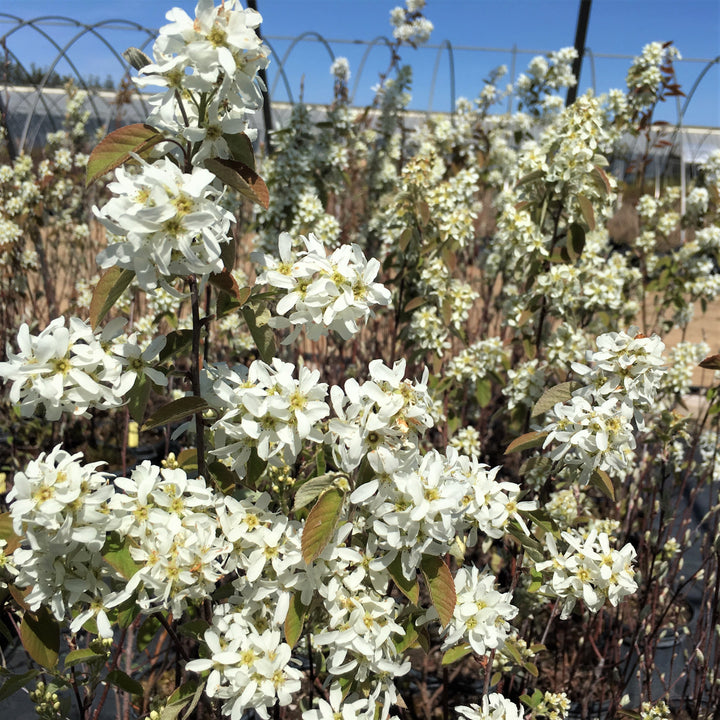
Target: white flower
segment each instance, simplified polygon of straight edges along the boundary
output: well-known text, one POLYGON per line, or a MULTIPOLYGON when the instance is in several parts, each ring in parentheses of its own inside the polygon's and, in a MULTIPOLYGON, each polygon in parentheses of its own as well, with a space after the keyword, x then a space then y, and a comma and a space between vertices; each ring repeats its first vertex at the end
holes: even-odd
POLYGON ((498 693, 490 693, 489 695, 483 696, 482 705, 474 704, 467 706, 458 706, 454 709, 466 720, 523 720, 524 714, 522 707, 515 704, 498 693))
POLYGON ((220 193, 212 187, 215 175, 204 169, 195 167, 191 173, 184 173, 167 157, 151 165, 141 160, 139 171, 133 174, 122 166, 116 170, 116 180, 107 186, 114 195, 100 210, 94 208, 95 214, 103 225, 115 235, 124 239, 109 246, 98 255, 98 263, 104 268, 115 266, 135 271, 141 289, 152 290, 162 281, 172 277, 194 274, 205 276, 222 270, 221 245, 229 241, 228 232, 233 215, 219 206, 220 193))

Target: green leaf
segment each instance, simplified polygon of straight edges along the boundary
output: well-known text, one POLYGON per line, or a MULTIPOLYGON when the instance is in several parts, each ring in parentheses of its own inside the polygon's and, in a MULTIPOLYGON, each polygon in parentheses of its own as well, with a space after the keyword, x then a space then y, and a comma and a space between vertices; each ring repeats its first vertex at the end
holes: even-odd
POLYGON ((139 565, 133 560, 129 550, 128 538, 123 538, 116 532, 110 532, 102 549, 102 555, 105 562, 116 570, 123 578, 127 580, 134 576, 136 572, 140 569, 139 565))
POLYGON ((525 175, 521 178, 517 182, 515 187, 518 188, 525 184, 544 178, 545 174, 545 171, 541 169, 537 169, 525 175))
POLYGON ((580 383, 573 381, 561 383, 545 390, 532 409, 531 417, 535 417, 552 409, 558 403, 568 402, 572 397, 573 391, 580 387, 580 383))
POLYGON ((249 138, 245 133, 238 133, 236 134, 224 134, 223 137, 227 143, 231 154, 234 160, 237 161, 254 170, 256 169, 255 158, 252 143, 249 138))
POLYGON ((115 266, 108 269, 101 277, 96 286, 91 300, 89 315, 92 329, 95 330, 131 282, 135 275, 134 271, 120 268, 115 266))
POLYGON ((531 431, 520 436, 511 442, 506 449, 505 454, 510 454, 514 452, 520 452, 529 449, 541 446, 546 438, 550 434, 547 432, 531 431))
POLYGON ((158 618, 154 615, 149 615, 141 624, 137 631, 136 640, 136 649, 141 652, 149 646, 160 629, 162 625, 158 618))
POLYGON ((577 223, 571 223, 567 232, 566 247, 569 258, 573 263, 580 258, 584 249, 586 237, 584 229, 577 223))
POLYGON ((179 467, 186 470, 197 470, 198 465, 197 456, 197 449, 193 448, 186 448, 179 453, 176 459, 179 467))
POLYGON ((332 472, 318 476, 309 480, 299 487, 294 498, 293 510, 297 511, 313 502, 322 492, 333 485, 340 474, 332 472))
POLYGON ((115 669, 110 671, 105 678, 105 682, 129 693, 133 695, 141 696, 144 695, 144 689, 141 683, 131 677, 119 669, 115 669))
POLYGON ((20 638, 25 649, 33 660, 43 667, 52 670, 58 663, 60 640, 60 628, 58 623, 47 608, 42 607, 35 613, 24 613, 20 629, 20 638))
POLYGON ((130 47, 122 53, 123 58, 136 70, 140 71, 141 70, 148 65, 152 63, 152 59, 141 50, 134 47, 130 47))
POLYGON ((132 153, 142 156, 157 144, 166 140, 165 136, 149 125, 142 123, 137 123, 122 127, 106 136, 92 151, 88 160, 86 175, 86 186, 88 186, 105 174, 115 169, 127 161, 132 153))
POLYGON ((444 654, 441 661, 442 665, 449 665, 463 658, 472 652, 471 646, 467 644, 464 644, 448 649, 444 654))
POLYGON ((225 184, 236 189, 243 195, 266 209, 269 207, 269 194, 266 184, 253 168, 242 162, 228 159, 209 158, 204 163, 205 167, 212 172, 225 184))
POLYGON ((292 596, 284 625, 285 642, 292 648, 294 647, 301 636, 308 609, 301 601, 301 593, 296 591, 292 596))
POLYGON ((543 508, 539 508, 535 510, 523 510, 519 512, 523 517, 530 520, 546 532, 553 533, 558 529, 556 524, 549 513, 543 508))
POLYGON ((267 461, 260 458, 257 452, 256 448, 252 448, 250 454, 247 464, 246 476, 244 479, 244 483, 249 487, 254 488, 257 482, 262 476, 267 466, 267 461))
POLYGON ((577 198, 581 213, 590 231, 595 230, 595 220, 593 207, 591 201, 583 195, 578 195, 577 198))
POLYGON ((177 630, 179 635, 195 639, 199 639, 204 635, 205 631, 209 629, 210 625, 206 620, 200 619, 194 619, 196 620, 191 620, 179 625, 177 630))
POLYGON ((613 481, 605 470, 594 469, 590 478, 590 484, 597 488, 605 495, 612 500, 615 500, 615 495, 613 481))
POLYGON ((302 532, 301 543, 302 555, 307 564, 312 563, 320 554, 332 537, 341 514, 345 494, 338 489, 333 487, 325 491, 320 497, 308 515, 302 532))
POLYGON ((163 406, 150 416, 141 429, 144 431, 150 429, 180 420, 204 411, 210 407, 205 399, 195 396, 187 396, 171 402, 163 406))
POLYGON ((236 488, 239 479, 236 473, 222 462, 218 461, 214 461, 207 467, 215 478, 217 489, 225 495, 230 494, 236 488))
POLYGON ((416 605, 419 603, 419 586, 416 578, 408 580, 404 575, 402 569, 401 555, 397 555, 388 567, 388 571, 395 585, 408 599, 412 603, 416 605))
POLYGON ((490 402, 492 398, 492 392, 491 381, 489 377, 485 377, 477 382, 476 385, 475 398, 481 408, 485 408, 490 402))
POLYGON ((20 544, 21 538, 14 533, 12 518, 10 512, 0 513, 0 539, 4 540, 8 543, 4 549, 6 555, 11 554, 20 544))
POLYGON ((405 634, 396 641, 395 640, 396 653, 401 654, 406 650, 414 646, 419 643, 419 634, 415 624, 414 618, 411 617, 408 622, 404 626, 405 634))
POLYGON ((104 654, 97 653, 89 648, 84 648, 72 651, 64 658, 64 666, 66 669, 80 663, 90 663, 100 661, 104 662, 108 657, 104 654))
POLYGON ((193 712, 201 696, 205 686, 204 682, 200 683, 196 680, 192 679, 183 684, 174 691, 167 701, 160 715, 159 720, 176 720, 184 708, 190 704, 183 719, 184 720, 193 712))
POLYGON ((152 387, 152 382, 146 374, 141 374, 136 377, 136 380, 128 396, 128 408, 131 418, 139 424, 142 423, 152 387))
POLYGON ((456 593, 452 575, 448 567, 441 558, 423 554, 420 567, 428 587, 433 605, 437 611, 442 626, 446 626, 452 618, 456 602, 456 593))
POLYGON ((166 343, 164 347, 160 352, 159 357, 159 362, 163 363, 172 358, 182 353, 191 346, 192 342, 193 333, 192 329, 186 329, 169 332, 166 338, 166 343))
POLYGON ((276 350, 274 333, 271 327, 267 323, 258 321, 265 315, 260 311, 267 309, 262 305, 243 305, 242 310, 243 316, 260 355, 261 359, 267 363, 271 363, 276 350))
POLYGON ((526 694, 520 695, 520 700, 531 709, 534 709, 540 705, 544 698, 543 692, 538 689, 536 689, 531 697, 526 694))
POLYGON ((0 688, 0 702, 5 700, 24 687, 32 680, 40 674, 40 670, 34 669, 21 674, 16 675, 12 674, 7 679, 0 688))

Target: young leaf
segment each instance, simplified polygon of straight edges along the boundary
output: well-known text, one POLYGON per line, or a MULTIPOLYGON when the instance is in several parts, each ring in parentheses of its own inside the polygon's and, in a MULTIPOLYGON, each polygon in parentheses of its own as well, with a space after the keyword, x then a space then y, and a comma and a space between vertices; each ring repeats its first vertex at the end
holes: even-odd
POLYGON ((214 273, 210 275, 209 281, 214 287, 238 300, 240 299, 240 288, 235 278, 227 269, 223 269, 223 271, 219 273, 214 273))
POLYGON ((716 354, 707 357, 699 363, 699 367, 712 370, 720 370, 720 354, 716 354))
POLYGON ((109 684, 119 688, 133 695, 142 696, 144 693, 144 689, 141 683, 131 677, 119 669, 114 669, 107 674, 105 681, 109 684))
POLYGON ((284 625, 285 642, 293 648, 301 636, 305 619, 308 609, 301 601, 301 593, 296 591, 292 596, 284 625))
POLYGON ((590 231, 595 230, 595 220, 593 207, 591 201, 586 197, 582 195, 578 195, 577 200, 580 207, 581 213, 590 231))
POLYGON ((98 282, 92 296, 89 313, 91 325, 94 331, 131 282, 135 275, 134 271, 120 268, 115 266, 108 269, 102 276, 98 282))
POLYGON ((406 304, 404 308, 404 312, 410 312, 415 309, 419 307, 427 302, 427 298, 419 296, 412 299, 406 304))
POLYGON ((20 629, 20 638, 25 649, 33 660, 43 667, 52 670, 58 663, 60 640, 60 627, 53 615, 45 607, 41 607, 35 614, 26 612, 23 617, 20 629))
POLYGON ((152 63, 152 59, 140 49, 134 47, 130 47, 122 53, 123 58, 136 70, 140 71, 141 70, 148 65, 152 63))
POLYGON ((433 605, 437 611, 442 625, 446 626, 452 618, 456 602, 456 594, 453 577, 448 567, 441 558, 423 554, 420 567, 428 587, 433 605))
POLYGON ((225 184, 236 189, 243 195, 266 209, 269 207, 269 194, 266 184, 258 174, 250 167, 242 162, 226 159, 210 158, 205 161, 205 167, 212 172, 225 184))
POLYGON ((529 449, 541 446, 549 433, 545 432, 531 431, 520 436, 511 442, 506 449, 505 454, 510 454, 514 452, 520 452, 529 449))
POLYGON ((449 665, 463 658, 473 651, 469 644, 464 644, 448 649, 444 654, 441 661, 442 665, 449 665))
POLYGON ((416 578, 413 580, 409 580, 403 575, 401 559, 398 554, 387 568, 393 581, 397 587, 408 599, 412 603, 416 605, 419 603, 419 586, 416 578))
POLYGON ((312 563, 320 554, 332 537, 341 514, 345 494, 338 489, 333 487, 325 491, 311 510, 306 520, 301 539, 301 546, 303 558, 307 564, 312 563))
POLYGON ((117 168, 130 158, 130 154, 134 153, 141 156, 157 144, 166 140, 165 136, 151 126, 143 123, 136 123, 118 129, 108 135, 93 149, 88 160, 86 175, 86 186, 90 185, 104 174, 117 168))
POLYGON ((150 416, 141 429, 146 430, 180 420, 205 410, 209 408, 207 401, 202 398, 195 396, 187 396, 171 402, 163 406, 150 416))
POLYGON ((337 473, 327 473, 311 479, 301 485, 295 494, 293 508, 296 511, 306 506, 316 499, 322 492, 333 485, 337 477, 337 473))
POLYGON ((615 500, 614 486, 612 480, 604 470, 594 469, 590 479, 590 484, 597 488, 605 495, 612 500, 615 500))
POLYGON ((112 567, 126 580, 130 579, 140 568, 131 557, 127 538, 122 538, 117 532, 111 532, 108 535, 102 551, 102 555, 105 562, 112 567))
POLYGON ((580 386, 579 382, 571 381, 561 383, 545 390, 532 409, 531 417, 535 417, 552 409, 558 403, 563 403, 569 401, 572 397, 572 392, 580 386))

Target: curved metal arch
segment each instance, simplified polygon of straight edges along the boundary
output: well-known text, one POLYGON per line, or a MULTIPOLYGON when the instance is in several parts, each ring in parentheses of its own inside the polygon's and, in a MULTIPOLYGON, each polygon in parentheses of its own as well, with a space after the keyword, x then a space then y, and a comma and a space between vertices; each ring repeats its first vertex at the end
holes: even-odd
POLYGON ((584 57, 588 57, 590 62, 591 78, 591 86, 595 95, 597 92, 596 81, 596 77, 595 56, 592 49, 586 47, 584 50, 584 57))
MULTIPOLYGON (((6 39, 23 28, 30 28, 46 39, 58 52, 46 73, 42 83, 36 86, 37 95, 28 115, 20 140, 20 147, 24 147, 32 119, 39 104, 42 103, 48 115, 48 107, 42 96, 50 75, 61 60, 65 59, 76 77, 80 86, 86 93, 96 119, 102 123, 101 115, 92 93, 83 76, 69 55, 68 50, 79 40, 87 34, 93 35, 107 47, 123 67, 128 68, 121 55, 97 29, 113 24, 124 26, 115 29, 128 29, 146 33, 148 37, 142 45, 143 49, 153 40, 154 34, 151 30, 133 21, 121 19, 111 19, 88 25, 64 16, 44 16, 30 20, 24 20, 5 13, 0 13, 0 17, 9 17, 17 22, 15 27, 0 37, 0 42, 5 43, 6 39), (49 20, 66 22, 71 27, 82 28, 62 47, 38 24, 49 20)), ((147 105, 142 95, 138 94, 143 110, 147 112, 147 105)), ((17 63, 29 77, 26 67, 19 62, 17 63)), ((51 117, 51 125, 55 130, 55 124, 51 117)))
POLYGON ((434 95, 436 80, 443 49, 447 48, 448 52, 450 76, 450 86, 451 114, 454 115, 456 111, 455 80, 455 75, 454 54, 452 44, 447 39, 442 42, 440 47, 437 52, 429 94, 428 105, 428 112, 432 112, 432 106, 434 95))
MULTIPOLYGON (((51 127, 54 133, 57 127, 52 111, 43 93, 38 93, 39 100, 42 104, 51 127)), ((20 68, 29 81, 30 75, 27 69, 14 52, 6 48, 7 56, 11 58, 17 67, 20 68)), ((30 112, 33 113, 37 105, 37 101, 30 112)))
MULTIPOLYGON (((283 65, 273 47, 271 43, 263 36, 263 42, 270 50, 273 57, 278 57, 278 71, 283 80, 288 97, 291 104, 294 104, 294 101, 289 81, 283 65)), ((277 81, 275 80, 273 84, 273 89, 274 89, 277 81)), ((271 97, 271 92, 268 96, 271 97)))
MULTIPOLYGON (((290 54, 299 43, 308 37, 313 37, 323 45, 329 54, 331 61, 335 61, 335 55, 329 43, 321 34, 314 31, 307 31, 294 38, 279 63, 284 67, 290 54)), ((276 77, 270 90, 270 96, 273 97, 278 78, 276 77)))
POLYGON ((720 62, 720 55, 718 55, 705 66, 698 75, 682 106, 681 113, 683 119, 688 106, 700 83, 711 68, 714 65, 720 62))
POLYGON ((388 50, 392 53, 392 43, 387 36, 376 36, 368 45, 364 52, 357 69, 355 81, 353 85, 353 89, 349 99, 350 103, 353 104, 358 88, 360 79, 364 70, 364 68, 370 53, 377 45, 381 40, 385 44, 388 50))

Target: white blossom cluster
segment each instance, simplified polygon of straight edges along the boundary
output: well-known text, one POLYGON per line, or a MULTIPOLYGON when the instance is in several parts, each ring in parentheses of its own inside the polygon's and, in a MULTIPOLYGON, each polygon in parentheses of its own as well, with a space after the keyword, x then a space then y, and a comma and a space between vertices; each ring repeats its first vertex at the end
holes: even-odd
POLYGON ((58 420, 64 411, 80 416, 86 414, 89 408, 108 408, 120 406, 139 375, 146 375, 157 385, 167 385, 167 377, 151 365, 165 344, 165 337, 156 338, 144 351, 139 347, 133 335, 124 342, 118 337, 126 320, 120 318, 112 321, 101 330, 93 331, 89 324, 77 318, 70 318, 67 325, 64 317, 58 317, 36 336, 32 335, 26 323, 21 326, 17 338, 19 353, 7 348, 8 361, 0 363, 0 378, 11 384, 9 395, 11 401, 19 405, 24 418, 31 416, 39 406, 44 408, 46 420, 58 420))
POLYGON ((394 8, 390 14, 390 21, 393 28, 393 35, 397 40, 414 45, 420 45, 426 43, 429 39, 434 27, 433 23, 421 14, 425 4, 425 0, 407 0, 404 8, 400 6, 394 8))
POLYGON ((511 603, 512 593, 499 591, 495 588, 496 578, 492 573, 486 572, 480 573, 477 567, 460 568, 454 577, 457 596, 453 617, 447 627, 443 647, 448 648, 462 641, 467 641, 474 651, 481 656, 488 654, 490 650, 501 648, 507 638, 510 631, 509 621, 518 615, 519 609, 511 603))
POLYGON ((326 401, 327 385, 319 382, 319 370, 312 371, 305 366, 299 367, 297 379, 293 377, 295 366, 274 358, 271 366, 259 360, 254 361, 247 370, 241 365, 238 372, 223 369, 212 387, 222 409, 222 415, 213 426, 215 433, 215 455, 228 460, 235 471, 244 476, 251 450, 255 449, 260 458, 276 464, 292 464, 299 454, 305 441, 322 442, 323 436, 318 424, 330 413, 326 401))
POLYGON ((580 467, 580 481, 587 481, 595 469, 621 477, 631 471, 634 461, 635 429, 644 430, 644 422, 641 412, 650 408, 654 400, 664 374, 662 354, 665 346, 657 336, 647 338, 631 330, 630 334, 623 332, 606 333, 597 338, 597 351, 587 351, 587 364, 573 363, 572 367, 584 384, 574 392, 570 401, 556 404, 550 414, 552 419, 542 430, 548 434, 543 447, 555 445, 548 455, 553 461, 562 461, 565 467, 580 467))
POLYGON ((491 337, 474 342, 466 347, 450 360, 445 373, 458 381, 467 381, 476 382, 485 378, 491 374, 500 372, 508 359, 508 352, 500 337, 491 337))
POLYGON ((216 6, 213 0, 199 0, 193 19, 181 8, 174 8, 165 15, 170 22, 161 28, 153 47, 154 62, 145 66, 136 82, 141 87, 161 88, 150 99, 152 110, 147 122, 200 145, 193 161, 198 164, 208 157, 231 157, 225 135, 247 131, 246 115, 262 105, 262 85, 257 72, 267 66, 269 51, 256 33, 262 19, 257 11, 243 8, 238 0, 228 0, 216 6), (198 116, 199 103, 187 99, 203 97, 204 116, 198 116))
POLYGON ((607 601, 614 607, 626 596, 637 591, 633 565, 636 554, 635 548, 628 543, 619 551, 611 547, 609 534, 592 530, 586 537, 575 529, 560 533, 565 545, 564 552, 558 549, 554 536, 547 534, 545 540, 550 556, 549 560, 535 564, 535 570, 552 574, 541 587, 541 592, 563 601, 561 618, 569 617, 578 599, 582 600, 590 611, 597 612, 607 601))
POLYGON ((516 704, 499 693, 491 693, 482 697, 482 705, 473 703, 468 706, 458 706, 454 709, 460 714, 458 715, 466 720, 523 720, 525 712, 522 706, 516 704))
POLYGON ((419 438, 433 423, 431 411, 432 404, 427 385, 429 374, 427 368, 420 382, 405 379, 406 360, 399 360, 390 368, 377 358, 369 363, 370 379, 360 384, 353 378, 348 379, 343 387, 333 386, 330 390, 331 404, 336 416, 330 420, 326 440, 332 447, 333 457, 338 467, 351 473, 366 456, 377 473, 385 472, 386 463, 391 469, 399 467, 404 457, 416 458, 419 438))
POLYGON ((139 568, 126 585, 127 594, 137 590, 136 602, 145 612, 166 608, 178 618, 191 602, 208 597, 224 573, 222 562, 232 546, 221 534, 214 510, 217 498, 202 478, 189 478, 181 468, 160 468, 145 461, 134 470, 129 478, 117 478, 114 485, 123 492, 115 492, 108 504, 117 519, 118 533, 131 541, 130 553, 139 568))
POLYGON ((116 180, 107 186, 114 195, 100 210, 94 209, 96 217, 118 240, 98 254, 98 264, 104 268, 115 266, 134 271, 140 287, 147 291, 153 290, 174 276, 198 275, 204 277, 222 270, 221 245, 229 241, 228 232, 234 215, 218 206, 220 194, 212 185, 215 176, 207 170, 195 167, 191 173, 184 173, 167 157, 151 165, 141 160, 139 170, 132 171, 120 166, 116 171, 116 180))
POLYGON ((391 294, 382 284, 374 281, 381 265, 376 258, 367 260, 358 245, 342 245, 328 256, 323 246, 313 234, 301 238, 306 249, 297 253, 292 251, 292 238, 287 232, 279 237, 278 257, 263 253, 253 253, 253 260, 263 267, 255 283, 259 285, 266 284, 286 292, 277 302, 276 314, 268 323, 275 328, 293 328, 283 344, 293 343, 303 329, 311 340, 316 340, 330 331, 337 332, 345 341, 359 331, 358 322, 367 320, 373 313, 371 305, 389 305, 391 294))
POLYGON ((108 505, 114 490, 106 475, 98 471, 99 463, 84 465, 80 462, 81 454, 70 455, 58 445, 49 453, 42 453, 28 464, 24 472, 15 473, 13 489, 7 495, 14 533, 25 538, 24 547, 17 548, 12 556, 17 572, 15 582, 18 587, 30 587, 24 600, 33 611, 44 605, 49 607, 56 619, 62 622, 72 611, 76 611, 70 630, 76 632, 91 617, 96 616, 98 630, 103 637, 112 637, 112 629, 104 609, 123 600, 127 595, 112 591, 108 579, 119 578, 104 561, 101 553, 108 534, 119 526, 108 505))

